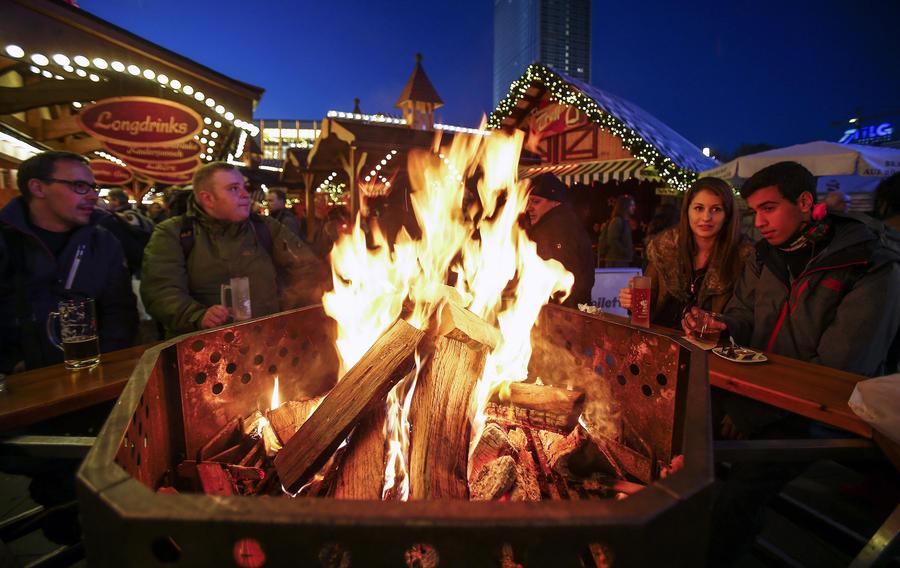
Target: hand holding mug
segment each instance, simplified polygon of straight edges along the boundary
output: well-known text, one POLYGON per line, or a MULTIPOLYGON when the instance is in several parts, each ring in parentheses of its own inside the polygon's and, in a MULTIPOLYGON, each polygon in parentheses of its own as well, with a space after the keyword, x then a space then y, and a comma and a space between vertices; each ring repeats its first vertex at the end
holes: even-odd
POLYGON ((208 308, 201 319, 200 326, 201 329, 207 329, 219 326, 225 324, 231 316, 229 309, 222 305, 213 305, 208 308))
POLYGON ((618 296, 621 307, 625 309, 631 309, 633 297, 632 292, 630 287, 626 287, 619 290, 618 296))

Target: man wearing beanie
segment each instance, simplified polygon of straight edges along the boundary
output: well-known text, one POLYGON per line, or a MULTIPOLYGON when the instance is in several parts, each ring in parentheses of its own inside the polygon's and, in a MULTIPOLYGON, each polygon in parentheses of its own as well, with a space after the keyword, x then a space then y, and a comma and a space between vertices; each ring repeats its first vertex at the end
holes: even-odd
POLYGON ((575 308, 578 303, 589 303, 594 282, 594 265, 590 239, 580 220, 568 202, 568 188, 553 174, 545 173, 534 178, 526 209, 526 213, 530 222, 529 237, 536 243, 538 255, 546 260, 555 259, 574 275, 575 281, 571 292, 562 305, 575 308))

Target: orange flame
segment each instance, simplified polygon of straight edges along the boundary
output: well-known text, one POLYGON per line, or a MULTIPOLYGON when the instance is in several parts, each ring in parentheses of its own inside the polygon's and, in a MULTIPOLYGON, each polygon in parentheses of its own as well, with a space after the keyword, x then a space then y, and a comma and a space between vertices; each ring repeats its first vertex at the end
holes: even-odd
MULTIPOLYGON (((542 260, 518 221, 527 204, 527 183, 517 181, 518 162, 524 134, 505 135, 494 131, 490 137, 456 135, 449 149, 413 152, 408 157, 408 176, 412 187, 411 200, 422 237, 414 240, 402 229, 392 247, 377 229, 370 237, 376 247, 369 249, 358 219, 351 234, 338 240, 331 255, 335 289, 323 298, 324 309, 338 324, 337 346, 342 362, 341 375, 348 370, 400 314, 405 300, 415 306, 407 321, 424 330, 435 311, 446 301, 448 274, 456 273, 456 288, 468 309, 491 324, 497 325, 502 333, 501 343, 489 354, 485 370, 476 387, 469 416, 473 424, 472 447, 480 436, 484 420, 482 411, 492 392, 504 381, 520 381, 527 378, 527 367, 531 354, 530 334, 542 306, 556 293, 568 293, 575 279, 559 262, 542 260), (464 208, 466 193, 464 179, 479 170, 483 175, 476 185, 482 211, 464 208)), ((403 499, 406 483, 405 457, 408 450, 408 415, 415 379, 395 387, 388 400, 385 430, 389 458, 385 474, 385 495, 392 489, 403 499)))

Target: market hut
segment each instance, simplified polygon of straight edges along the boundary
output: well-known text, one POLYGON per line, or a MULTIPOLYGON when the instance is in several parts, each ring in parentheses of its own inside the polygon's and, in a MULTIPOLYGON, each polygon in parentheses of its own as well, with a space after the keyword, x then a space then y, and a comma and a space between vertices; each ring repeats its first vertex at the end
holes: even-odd
POLYGON ((238 81, 155 44, 69 4, 46 0, 5 2, 0 27, 0 187, 0 202, 15 195, 13 183, 15 166, 34 153, 49 149, 74 151, 92 159, 95 175, 100 183, 125 186, 137 198, 152 186, 184 184, 202 162, 240 157, 247 140, 258 129, 251 123, 253 110, 263 92, 261 88, 238 81), (101 128, 118 124, 137 124, 136 128, 101 128))
POLYGON ((530 163, 522 163, 519 177, 528 178, 546 172, 554 173, 570 186, 586 186, 593 189, 592 214, 596 218, 603 208, 596 200, 627 192, 634 195, 641 209, 649 214, 654 195, 676 195, 696 179, 697 173, 715 166, 717 162, 703 154, 702 150, 658 119, 636 105, 599 88, 572 78, 545 65, 536 63, 529 66, 520 78, 512 83, 507 96, 500 101, 488 120, 488 127, 525 130, 528 140, 527 147, 533 152, 530 163))

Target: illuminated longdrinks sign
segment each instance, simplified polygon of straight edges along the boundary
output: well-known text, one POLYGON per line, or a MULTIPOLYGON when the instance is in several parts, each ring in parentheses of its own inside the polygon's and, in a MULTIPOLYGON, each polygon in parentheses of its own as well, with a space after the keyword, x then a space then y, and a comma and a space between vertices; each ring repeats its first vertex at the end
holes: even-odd
POLYGON ((127 169, 110 161, 98 159, 90 160, 89 165, 94 176, 96 182, 101 185, 123 185, 129 183, 133 178, 132 173, 127 169))
POLYGON ((194 140, 184 142, 169 146, 157 146, 153 147, 141 146, 131 146, 106 142, 100 144, 109 152, 130 163, 154 162, 158 163, 165 162, 181 162, 195 158, 200 155, 204 147, 194 140))
POLYGON ((77 118, 80 125, 88 134, 103 141, 133 146, 144 146, 148 147, 167 146, 191 140, 202 128, 202 117, 189 107, 171 101, 150 97, 117 97, 102 100, 81 110, 77 118))

